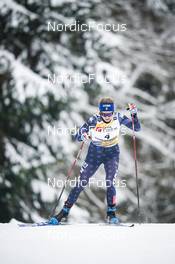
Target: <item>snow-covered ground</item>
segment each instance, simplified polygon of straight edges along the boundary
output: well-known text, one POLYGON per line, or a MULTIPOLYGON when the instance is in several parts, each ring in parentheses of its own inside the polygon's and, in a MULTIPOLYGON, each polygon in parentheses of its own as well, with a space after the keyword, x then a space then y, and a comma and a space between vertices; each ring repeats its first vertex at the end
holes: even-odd
POLYGON ((49 264, 58 263, 69 264, 74 263, 79 264, 116 263, 123 264, 127 263, 142 264, 140 263, 153 264, 175 263, 175 224, 146 224, 136 225, 132 228, 126 227, 109 226, 96 224, 75 224, 63 226, 35 227, 18 227, 16 223, 14 222, 7 224, 0 224, 0 263, 3 264, 25 264, 36 264, 34 263, 49 264))

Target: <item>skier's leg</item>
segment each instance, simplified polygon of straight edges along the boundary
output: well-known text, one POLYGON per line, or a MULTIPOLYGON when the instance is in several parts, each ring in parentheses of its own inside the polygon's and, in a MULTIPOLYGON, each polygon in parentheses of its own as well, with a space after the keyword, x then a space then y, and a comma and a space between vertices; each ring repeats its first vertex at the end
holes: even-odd
POLYGON ((94 159, 94 161, 93 162, 86 159, 83 164, 80 171, 80 176, 79 181, 77 181, 76 185, 71 191, 69 195, 67 201, 66 199, 65 206, 66 206, 70 208, 76 201, 78 197, 81 192, 85 187, 88 183, 89 182, 89 178, 95 173, 98 168, 100 164, 94 159))
POLYGON ((80 193, 88 183, 89 182, 89 178, 94 174, 102 162, 101 148, 96 147, 96 146, 91 143, 89 147, 87 155, 85 160, 80 170, 80 175, 79 180, 76 185, 71 191, 66 202, 65 201, 65 206, 71 207, 76 201, 80 193))
POLYGON ((107 196, 107 205, 110 206, 115 206, 116 204, 116 196, 115 181, 114 183, 118 170, 118 164, 119 160, 118 157, 114 157, 105 162, 104 166, 106 173, 106 178, 107 196))
POLYGON ((104 164, 105 169, 106 173, 106 178, 107 196, 107 206, 108 204, 107 211, 107 217, 110 223, 115 223, 115 224, 119 222, 119 220, 116 216, 116 197, 115 180, 115 176, 117 175, 118 169, 119 157, 119 153, 116 153, 114 156, 110 157, 108 157, 104 164))
POLYGON ((76 185, 71 191, 61 211, 57 215, 52 218, 54 222, 53 224, 57 222, 57 225, 61 220, 62 218, 66 218, 68 216, 70 209, 76 201, 80 193, 88 183, 89 182, 89 178, 94 174, 100 165, 101 163, 101 156, 99 152, 100 151, 97 151, 96 147, 91 144, 89 148, 88 153, 84 162, 81 168, 80 173, 80 177, 79 181, 77 181, 76 185), (54 220, 55 218, 57 221, 54 220))

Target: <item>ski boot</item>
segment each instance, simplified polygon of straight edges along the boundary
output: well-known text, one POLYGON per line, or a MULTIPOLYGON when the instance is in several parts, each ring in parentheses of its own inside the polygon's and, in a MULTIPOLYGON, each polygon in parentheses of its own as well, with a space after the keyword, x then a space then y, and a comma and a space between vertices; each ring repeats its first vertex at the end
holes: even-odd
POLYGON ((62 210, 56 215, 50 218, 49 223, 51 225, 58 225, 60 224, 62 219, 67 219, 70 209, 69 207, 64 206, 62 210))
POLYGON ((116 206, 108 206, 107 211, 107 222, 110 224, 119 224, 120 223, 119 219, 116 215, 116 206))

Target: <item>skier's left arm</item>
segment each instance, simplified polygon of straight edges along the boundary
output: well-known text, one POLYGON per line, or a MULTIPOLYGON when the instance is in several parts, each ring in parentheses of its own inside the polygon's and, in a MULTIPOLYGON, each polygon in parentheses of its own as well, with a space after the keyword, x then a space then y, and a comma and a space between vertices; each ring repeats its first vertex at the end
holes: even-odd
MULTIPOLYGON (((136 131, 140 131, 141 129, 140 121, 139 120, 137 114, 137 110, 136 105, 132 104, 131 103, 131 108, 127 110, 129 110, 131 114, 131 116, 134 120, 134 130, 136 131)), ((121 125, 124 125, 129 128, 132 129, 132 119, 131 119, 124 115, 125 116, 121 116, 119 113, 119 120, 121 125)))

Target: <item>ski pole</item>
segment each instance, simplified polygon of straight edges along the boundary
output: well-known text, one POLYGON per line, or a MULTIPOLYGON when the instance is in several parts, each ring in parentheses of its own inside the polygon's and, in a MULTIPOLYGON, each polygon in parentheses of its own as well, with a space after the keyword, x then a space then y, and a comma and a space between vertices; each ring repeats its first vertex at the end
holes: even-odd
MULTIPOLYGON (((136 184, 137 200, 138 213, 138 217, 139 223, 141 222, 140 219, 140 201, 139 190, 138 175, 137 159, 137 154, 136 141, 135 130, 134 119, 134 115, 131 114, 132 123, 132 127, 133 135, 132 134, 133 142, 133 152, 134 156, 135 170, 136 184)), ((131 108, 127 107, 127 111, 128 110, 131 108)))
POLYGON ((59 196, 56 201, 54 208, 52 210, 52 214, 51 212, 50 217, 54 215, 56 208, 58 205, 64 191, 66 186, 67 181, 70 177, 72 173, 78 159, 82 151, 84 144, 84 140, 81 144, 80 148, 76 157, 69 170, 68 171, 66 178, 66 180, 63 187, 62 188, 62 189, 59 196))

